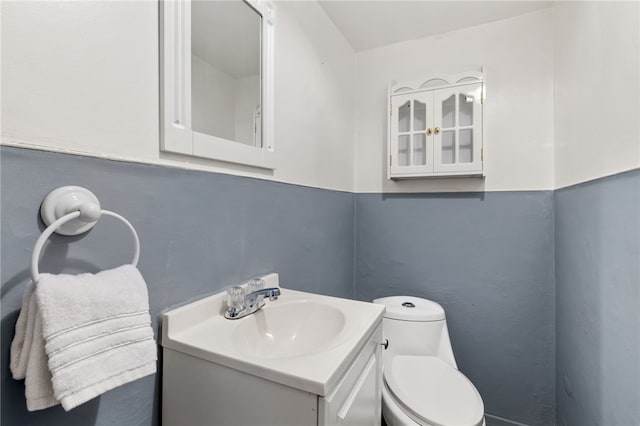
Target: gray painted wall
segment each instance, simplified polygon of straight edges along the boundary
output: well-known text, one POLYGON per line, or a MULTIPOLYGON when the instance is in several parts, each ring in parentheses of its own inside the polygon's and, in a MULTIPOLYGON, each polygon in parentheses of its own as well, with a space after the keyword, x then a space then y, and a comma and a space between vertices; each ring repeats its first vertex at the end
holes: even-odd
POLYGON ((557 403, 559 424, 569 426, 588 426, 592 425, 627 426, 640 425, 640 171, 637 170, 555 191, 556 284, 557 302, 557 403))
MULTIPOLYGON (((353 254, 353 194, 275 183, 261 180, 35 151, 0 147, 1 205, 1 309, 2 313, 1 346, 1 425, 159 425, 159 375, 142 379, 114 390, 67 413, 58 407, 32 413, 26 412, 23 382, 12 380, 8 367, 9 346, 25 286, 29 278, 28 264, 33 246, 42 229, 38 211, 42 199, 51 190, 62 185, 76 184, 88 187, 98 196, 104 208, 121 213, 137 228, 143 246, 139 267, 148 284, 152 317, 157 317, 161 310, 197 296, 211 293, 256 275, 276 271, 281 274, 281 283, 285 287, 344 297, 353 297, 353 254)), ((42 256, 41 271, 54 272, 96 271, 129 262, 133 253, 129 233, 119 222, 106 217, 87 235, 79 237, 53 237, 42 256)))
MULTIPOLYGON (((444 304, 459 367, 477 384, 489 413, 535 426, 555 423, 555 331, 557 326, 558 416, 567 426, 598 424, 621 426, 640 424, 640 289, 640 171, 636 171, 557 191, 554 196, 549 192, 513 192, 462 194, 350 194, 231 176, 4 147, 0 147, 2 317, 1 354, 1 421, 3 425, 155 425, 159 423, 159 375, 127 384, 66 414, 61 408, 26 413, 23 384, 12 379, 8 370, 8 350, 28 273, 27 267, 33 244, 43 228, 37 213, 41 200, 53 187, 78 183, 95 191, 104 207, 124 214, 137 227, 143 246, 140 268, 148 283, 154 318, 164 309, 262 273, 278 271, 285 287, 365 300, 387 295, 406 294, 430 298, 444 304), (554 287, 554 248, 557 288, 557 315, 554 287)), ((95 271, 128 262, 132 251, 126 229, 107 217, 85 237, 53 237, 41 261, 41 270, 53 272, 95 271)))
POLYGON ((356 294, 359 299, 370 300, 377 297, 403 294, 428 298, 441 303, 445 308, 454 351, 459 367, 476 385, 483 398, 488 413, 532 425, 550 425, 555 423, 555 385, 553 196, 551 192, 492 192, 457 194, 356 194, 356 294))

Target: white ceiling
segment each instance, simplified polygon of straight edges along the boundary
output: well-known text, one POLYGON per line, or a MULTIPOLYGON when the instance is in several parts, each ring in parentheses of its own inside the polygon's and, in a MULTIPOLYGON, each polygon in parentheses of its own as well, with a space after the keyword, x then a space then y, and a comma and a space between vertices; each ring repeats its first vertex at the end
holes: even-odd
POLYGON ((454 1, 434 1, 426 0, 418 1, 388 0, 384 1, 358 0, 319 0, 320 5, 355 50, 359 51, 399 42, 420 38, 516 16, 551 6, 552 1, 454 1))

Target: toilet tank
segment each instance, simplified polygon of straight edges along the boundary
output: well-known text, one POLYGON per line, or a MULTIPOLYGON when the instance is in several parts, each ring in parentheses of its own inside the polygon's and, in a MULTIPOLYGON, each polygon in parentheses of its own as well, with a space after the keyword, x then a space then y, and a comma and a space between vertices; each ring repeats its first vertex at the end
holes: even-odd
POLYGON ((457 369, 448 333, 444 309, 437 303, 430 300, 408 296, 392 296, 376 299, 372 302, 384 305, 386 309, 383 321, 383 339, 387 339, 389 343, 387 350, 383 352, 383 358, 385 362, 395 355, 408 355, 437 356, 457 369))

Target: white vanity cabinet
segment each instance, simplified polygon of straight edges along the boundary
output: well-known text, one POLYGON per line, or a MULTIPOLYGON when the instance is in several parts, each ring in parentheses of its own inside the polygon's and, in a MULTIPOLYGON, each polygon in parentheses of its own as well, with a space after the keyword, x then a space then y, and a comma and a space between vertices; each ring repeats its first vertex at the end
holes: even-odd
POLYGON ((431 77, 411 82, 393 83, 389 87, 388 158, 388 179, 458 176, 483 176, 483 123, 484 81, 482 72, 468 72, 461 74, 431 77))
POLYGON ((162 425, 167 426, 265 426, 269 425, 286 426, 345 425, 379 426, 381 422, 381 388, 382 384, 381 355, 382 327, 380 322, 336 385, 327 395, 319 395, 258 377, 173 350, 164 348, 163 361, 163 412, 162 425))
MULTIPOLYGON (((268 301, 261 310, 237 320, 225 319, 226 294, 217 294, 164 313, 162 329, 162 425, 167 426, 287 426, 347 425, 380 426, 381 420, 382 366, 381 362, 383 305, 290 290, 283 288, 277 301, 268 301)), ((272 281, 269 286, 278 286, 276 273, 261 278, 272 281)))

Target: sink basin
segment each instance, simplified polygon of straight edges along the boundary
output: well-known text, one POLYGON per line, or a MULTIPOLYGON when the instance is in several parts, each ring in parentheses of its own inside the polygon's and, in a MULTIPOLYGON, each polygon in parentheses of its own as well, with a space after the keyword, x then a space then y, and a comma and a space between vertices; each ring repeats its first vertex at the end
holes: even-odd
MULTIPOLYGON (((381 322, 384 309, 381 305, 281 288, 281 294, 278 300, 268 301, 261 310, 240 319, 230 320, 224 317, 226 306, 226 293, 222 292, 187 304, 163 313, 162 342, 164 350, 183 354, 246 373, 253 376, 318 395, 327 395, 345 373, 358 352, 381 322)), ((266 287, 280 287, 278 274, 270 274, 262 278, 266 287)))
POLYGON ((293 357, 311 354, 331 348, 334 344, 339 343, 339 335, 344 329, 346 321, 344 313, 333 306, 308 300, 299 300, 292 302, 279 302, 270 304, 259 311, 240 320, 232 335, 232 344, 238 352, 252 357, 266 359, 293 357))

